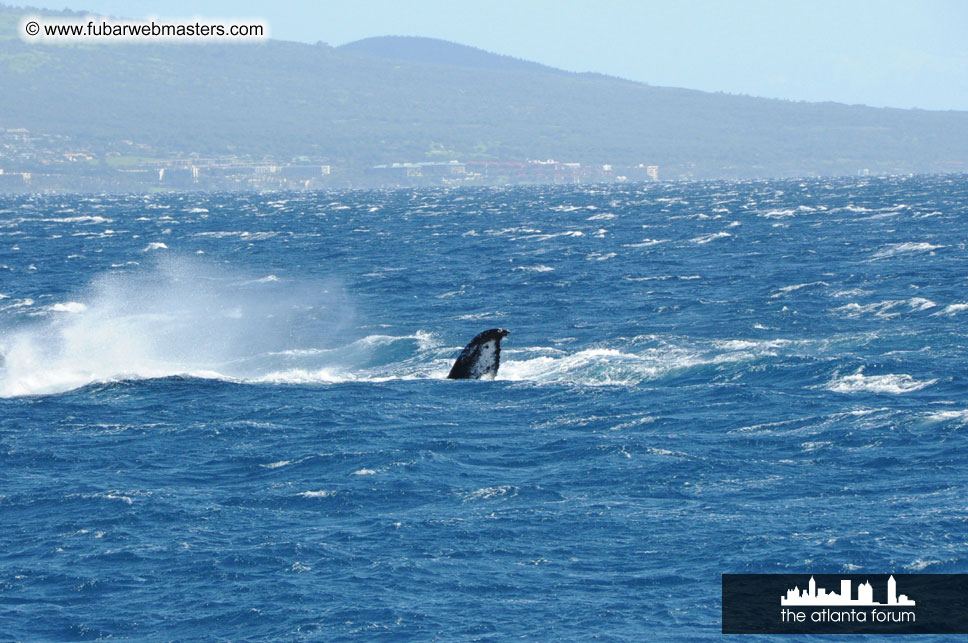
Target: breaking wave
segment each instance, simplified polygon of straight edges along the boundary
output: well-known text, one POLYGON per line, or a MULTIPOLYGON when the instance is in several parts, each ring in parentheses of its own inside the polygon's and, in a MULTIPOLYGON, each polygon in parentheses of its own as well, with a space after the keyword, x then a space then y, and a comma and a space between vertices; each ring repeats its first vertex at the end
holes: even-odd
POLYGON ((901 394, 917 391, 933 384, 938 380, 934 379, 920 381, 907 374, 864 375, 861 371, 855 374, 834 378, 826 387, 834 392, 850 394, 856 393, 901 394))
MULTIPOLYGON (((373 334, 362 337, 353 329, 354 311, 345 293, 335 281, 295 281, 274 274, 268 277, 234 273, 196 259, 162 256, 153 267, 135 267, 133 271, 110 273, 95 279, 86 291, 45 307, 29 324, 0 330, 0 397, 62 393, 94 383, 184 376, 250 383, 302 384, 444 378, 461 346, 444 344, 434 333, 419 331, 405 335, 373 334)), ((644 348, 632 340, 630 345, 579 349, 570 352, 548 347, 505 347, 498 380, 544 384, 633 386, 693 369, 749 361, 774 354, 785 342, 728 341, 699 343, 662 341, 644 348)))
POLYGON ((81 296, 49 306, 39 321, 0 330, 0 397, 64 392, 93 382, 183 375, 243 379, 265 375, 268 364, 253 356, 265 356, 267 360, 286 359, 286 350, 309 345, 327 351, 343 344, 355 313, 337 281, 305 280, 298 283, 255 279, 195 260, 165 256, 150 268, 105 274, 95 279, 81 296))

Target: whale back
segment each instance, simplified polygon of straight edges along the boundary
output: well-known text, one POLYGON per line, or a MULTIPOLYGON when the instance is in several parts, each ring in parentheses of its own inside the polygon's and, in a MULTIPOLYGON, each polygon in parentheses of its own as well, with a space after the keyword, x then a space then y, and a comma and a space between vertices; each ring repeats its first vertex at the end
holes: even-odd
POLYGON ((504 329, 489 329, 478 334, 471 340, 459 355, 448 375, 449 379, 495 379, 500 363, 501 340, 510 332, 504 329))

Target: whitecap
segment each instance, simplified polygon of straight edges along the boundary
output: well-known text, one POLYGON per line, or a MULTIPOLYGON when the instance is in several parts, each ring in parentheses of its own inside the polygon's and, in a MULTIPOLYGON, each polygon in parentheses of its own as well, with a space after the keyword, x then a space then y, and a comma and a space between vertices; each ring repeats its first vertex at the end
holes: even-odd
POLYGON ((104 494, 97 494, 93 497, 102 497, 108 499, 115 500, 119 500, 129 505, 133 504, 133 498, 129 496, 123 495, 118 492, 109 492, 104 494))
POLYGON ((516 492, 516 487, 509 485, 501 485, 478 489, 466 494, 465 501, 480 500, 484 500, 502 497, 511 495, 512 497, 516 492))
POLYGON ((584 232, 577 230, 571 230, 557 233, 541 234, 523 237, 521 238, 530 240, 532 239, 541 242, 560 237, 580 237, 584 236, 584 232))
POLYGON ((634 248, 638 248, 649 247, 661 244, 666 242, 669 240, 662 239, 658 239, 645 238, 641 242, 630 244, 623 244, 624 247, 634 248))
POLYGON ((261 467, 269 469, 273 469, 283 467, 292 463, 288 460, 283 460, 275 462, 267 464, 261 465, 261 467))
POLYGON ((836 312, 841 313, 848 317, 854 318, 869 314, 886 319, 898 316, 902 313, 896 310, 899 306, 906 304, 914 312, 922 311, 936 307, 937 303, 924 298, 917 297, 906 300, 889 300, 867 304, 859 304, 854 302, 832 309, 836 312))
POLYGON ((920 311, 926 310, 937 306, 938 305, 934 302, 925 298, 916 297, 908 300, 906 302, 913 310, 920 311))
POLYGON ((778 292, 771 295, 771 298, 777 298, 785 294, 804 288, 815 286, 829 286, 828 282, 820 281, 803 283, 786 286, 779 288, 778 292))
POLYGON ((904 569, 909 569, 915 572, 920 572, 932 565, 936 565, 942 562, 939 560, 929 560, 917 559, 911 563, 904 565, 904 569))
POLYGON ((927 415, 927 420, 936 422, 940 422, 954 420, 959 420, 963 422, 968 422, 968 409, 963 410, 953 410, 934 412, 927 415))
POLYGON ((851 297, 858 296, 865 296, 873 293, 872 291, 859 289, 846 289, 848 290, 843 290, 833 293, 832 297, 837 298, 851 297))
POLYGON ((480 320, 494 318, 504 314, 496 311, 491 312, 473 313, 458 316, 454 319, 461 320, 480 320))
POLYGON ((934 313, 934 315, 946 315, 951 316, 957 313, 968 309, 968 303, 957 303, 955 304, 951 304, 946 307, 941 311, 934 313))
MULTIPOLYGON (((94 215, 94 216, 87 215, 85 216, 81 216, 58 218, 48 218, 40 219, 38 220, 44 222, 65 223, 104 223, 113 222, 113 220, 103 217, 94 215)), ((24 219, 21 221, 30 221, 30 219, 24 219)))
POLYGON ((835 392, 848 394, 855 393, 902 394, 917 391, 932 385, 938 380, 934 379, 920 381, 907 374, 864 375, 861 371, 852 375, 835 378, 827 384, 828 389, 835 392))
POLYGON ((715 240, 733 236, 729 233, 725 232, 721 231, 721 232, 714 233, 690 239, 691 242, 698 244, 705 244, 715 240))
POLYGON ((906 242, 897 244, 889 244, 876 252, 872 256, 872 260, 888 258, 903 254, 922 252, 929 252, 946 247, 942 245, 937 245, 925 242, 906 242))
POLYGON ((787 218, 792 217, 796 215, 797 211, 793 209, 781 209, 777 210, 771 210, 762 215, 764 218, 775 219, 787 218))
POLYGON ((633 353, 611 348, 593 348, 557 356, 539 355, 532 357, 536 349, 518 350, 505 350, 497 380, 526 381, 542 384, 575 384, 585 386, 633 386, 677 372, 700 366, 749 361, 771 355, 773 350, 783 345, 783 339, 774 341, 718 345, 715 350, 700 350, 674 346, 664 346, 633 353), (520 360, 522 354, 530 357, 520 360))
POLYGON ((87 307, 84 303, 70 301, 72 302, 57 303, 48 307, 48 310, 52 312, 81 313, 80 312, 86 311, 87 307))

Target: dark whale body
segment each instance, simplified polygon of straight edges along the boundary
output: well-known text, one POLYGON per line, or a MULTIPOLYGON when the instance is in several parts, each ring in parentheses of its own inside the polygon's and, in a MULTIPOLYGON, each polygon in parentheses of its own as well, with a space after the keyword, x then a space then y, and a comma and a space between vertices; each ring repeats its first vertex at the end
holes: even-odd
POLYGON ((492 379, 496 376, 500 362, 500 341, 510 333, 506 329, 490 329, 480 333, 472 339, 459 355, 448 375, 449 379, 492 379))

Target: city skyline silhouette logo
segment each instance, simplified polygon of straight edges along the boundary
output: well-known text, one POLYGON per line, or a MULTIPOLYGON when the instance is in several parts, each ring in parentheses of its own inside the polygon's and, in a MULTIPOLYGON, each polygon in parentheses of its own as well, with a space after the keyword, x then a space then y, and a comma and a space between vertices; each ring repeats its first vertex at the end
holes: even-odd
POLYGON ((811 575, 807 588, 802 590, 797 586, 788 590, 785 596, 780 597, 781 606, 881 606, 886 607, 915 606, 915 601, 903 594, 897 595, 896 581, 892 574, 887 581, 887 603, 873 601, 873 588, 868 581, 857 586, 857 599, 852 598, 852 588, 850 579, 841 579, 840 592, 827 592, 825 588, 817 588, 815 579, 811 575))

